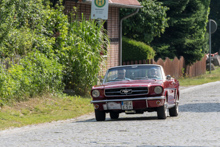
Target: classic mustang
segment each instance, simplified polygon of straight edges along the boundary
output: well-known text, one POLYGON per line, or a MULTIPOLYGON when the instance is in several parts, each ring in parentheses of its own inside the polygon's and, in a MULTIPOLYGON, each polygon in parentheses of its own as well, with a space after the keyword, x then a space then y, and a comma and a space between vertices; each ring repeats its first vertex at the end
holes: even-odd
POLYGON ((106 113, 110 113, 110 119, 118 119, 120 113, 124 112, 127 114, 142 114, 146 111, 151 112, 156 111, 158 119, 166 119, 168 114, 168 109, 170 116, 178 116, 179 92, 179 82, 173 78, 169 75, 165 76, 164 71, 162 66, 153 64, 141 64, 137 65, 131 65, 119 66, 108 69, 103 81, 101 85, 97 86, 93 86, 91 93, 92 99, 91 103, 93 103, 95 110, 95 116, 97 121, 104 121, 106 117, 106 113))

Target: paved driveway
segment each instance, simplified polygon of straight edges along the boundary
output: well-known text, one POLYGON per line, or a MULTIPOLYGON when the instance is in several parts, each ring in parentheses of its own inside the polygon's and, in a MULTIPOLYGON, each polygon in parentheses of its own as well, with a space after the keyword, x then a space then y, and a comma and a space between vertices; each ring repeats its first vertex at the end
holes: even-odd
POLYGON ((158 146, 220 146, 220 81, 188 88, 181 90, 180 103, 179 109, 180 113, 178 117, 169 117, 165 120, 158 120, 155 112, 151 113, 144 113, 144 115, 121 115, 118 121, 112 121, 108 116, 106 122, 96 122, 94 118, 94 114, 85 115, 81 117, 74 119, 42 124, 34 126, 29 126, 8 130, 0 131, 0 147, 12 147, 16 146, 20 147, 24 147, 28 146, 33 147, 43 146, 48 147, 61 147, 94 146, 158 146))

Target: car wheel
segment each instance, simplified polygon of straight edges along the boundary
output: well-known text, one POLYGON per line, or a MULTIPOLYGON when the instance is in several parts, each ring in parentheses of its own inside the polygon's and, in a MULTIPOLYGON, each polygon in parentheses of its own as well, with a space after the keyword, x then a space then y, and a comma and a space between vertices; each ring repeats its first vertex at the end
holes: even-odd
POLYGON ((172 116, 178 116, 179 109, 178 105, 179 99, 178 100, 178 96, 177 94, 176 103, 174 107, 169 109, 169 115, 172 116))
POLYGON ((167 117, 167 107, 166 103, 162 106, 157 108, 157 113, 158 119, 166 119, 167 117))
POLYGON ((118 119, 119 117, 119 113, 117 112, 110 112, 110 118, 113 119, 118 119))
POLYGON ((95 112, 96 121, 105 121, 106 115, 107 114, 103 111, 100 111, 96 109, 95 112))
POLYGON ((169 109, 169 115, 172 116, 178 116, 179 108, 178 107, 178 103, 176 103, 176 105, 172 108, 169 109))

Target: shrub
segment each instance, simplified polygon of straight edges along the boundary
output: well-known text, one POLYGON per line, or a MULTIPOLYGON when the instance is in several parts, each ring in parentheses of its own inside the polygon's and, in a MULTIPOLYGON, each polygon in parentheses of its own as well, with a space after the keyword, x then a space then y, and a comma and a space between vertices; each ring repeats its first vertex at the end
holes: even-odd
POLYGON ((33 96, 42 94, 46 92, 52 93, 62 91, 64 86, 62 82, 62 67, 56 60, 52 59, 48 59, 44 54, 37 52, 35 53, 31 53, 27 54, 27 56, 20 60, 20 64, 18 65, 12 65, 8 70, 4 70, 0 65, 1 74, 0 75, 0 95, 2 102, 18 101, 23 100, 26 98, 33 97, 33 96))
POLYGON ((15 29, 10 29, 9 33, 5 36, 4 40, 2 40, 0 48, 2 53, 4 53, 0 55, 6 57, 12 57, 16 55, 25 55, 33 50, 33 46, 36 35, 35 36, 34 32, 27 27, 24 27, 19 29, 13 28, 15 29))
POLYGON ((10 75, 10 69, 8 73, 1 65, 0 67, 0 73, 1 71, 0 76, 0 101, 1 105, 2 105, 10 101, 13 101, 11 100, 15 98, 14 97, 19 88, 19 84, 20 84, 19 82, 14 80, 10 75))
MULTIPOLYGON (((62 65, 61 65, 54 59, 53 58, 49 59, 43 54, 38 52, 34 53, 31 53, 22 60, 20 65, 25 69, 24 71, 24 75, 30 78, 31 90, 27 90, 31 92, 31 95, 35 94, 35 92, 38 94, 40 94, 44 92, 50 92, 52 93, 57 91, 61 91, 63 90, 62 77, 63 79, 62 69, 62 65)), ((19 80, 19 78, 16 79, 19 80)))
POLYGON ((82 17, 82 21, 71 21, 69 28, 69 32, 67 40, 67 44, 64 50, 60 54, 59 58, 61 63, 65 66, 64 73, 64 77, 66 88, 74 90, 76 94, 83 95, 87 94, 88 90, 97 82, 98 78, 97 79, 100 68, 100 64, 102 59, 102 57, 99 52, 103 52, 103 46, 109 44, 108 39, 105 33, 103 33, 102 27, 96 24, 94 20, 87 21, 82 17))
POLYGON ((122 56, 123 62, 130 61, 138 60, 142 60, 153 59, 155 55, 155 53, 152 47, 149 46, 142 42, 140 42, 124 37, 123 36, 122 42, 123 40, 122 45, 122 56))
MULTIPOLYGON (((52 87, 56 90, 61 85, 60 81, 60 71, 55 79, 59 80, 55 83, 51 83, 47 81, 53 81, 50 76, 55 76, 50 71, 56 72, 61 68, 57 65, 53 65, 55 58, 63 67, 63 82, 67 88, 73 89, 76 93, 84 96, 91 86, 96 83, 102 58, 99 53, 103 51, 103 46, 108 45, 108 39, 105 32, 100 25, 99 25, 94 21, 86 21, 83 17, 81 21, 73 20, 68 21, 68 16, 64 14, 64 7, 62 4, 62 0, 53 8, 47 5, 48 0, 12 0, 10 1, 0 1, 1 18, 0 21, 0 58, 10 58, 19 55, 23 57, 28 55, 22 60, 21 65, 15 65, 9 70, 11 71, 10 75, 6 72, 5 76, 6 80, 14 81, 10 87, 15 87, 14 91, 20 93, 20 95, 32 96, 33 95, 42 93, 43 90, 50 91, 52 87), (33 57, 28 53, 36 51, 36 55, 32 53, 33 57), (15 83, 18 83, 17 88, 16 87, 15 83), (49 61, 53 62, 50 65, 49 61)), ((8 95, 14 96, 11 90, 8 95)), ((5 93, 4 96, 9 97, 5 93)))

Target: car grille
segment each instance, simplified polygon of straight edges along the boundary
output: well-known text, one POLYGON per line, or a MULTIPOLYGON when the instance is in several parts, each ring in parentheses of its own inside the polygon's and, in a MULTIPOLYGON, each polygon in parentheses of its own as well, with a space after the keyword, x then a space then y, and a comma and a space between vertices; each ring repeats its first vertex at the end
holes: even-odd
POLYGON ((148 94, 148 87, 127 87, 125 88, 121 88, 109 89, 105 89, 105 96, 123 96, 127 95, 131 96, 140 95, 148 94))

